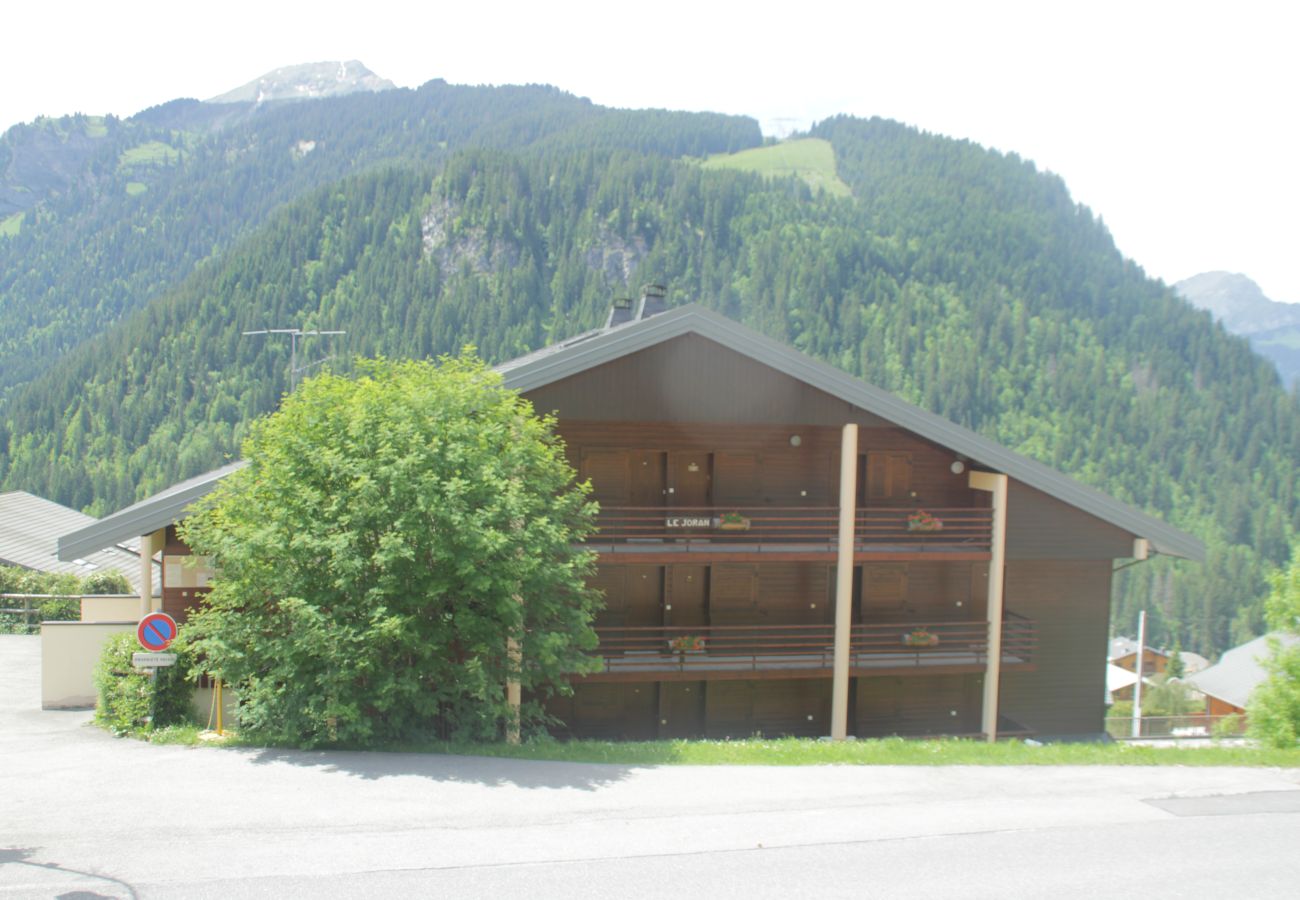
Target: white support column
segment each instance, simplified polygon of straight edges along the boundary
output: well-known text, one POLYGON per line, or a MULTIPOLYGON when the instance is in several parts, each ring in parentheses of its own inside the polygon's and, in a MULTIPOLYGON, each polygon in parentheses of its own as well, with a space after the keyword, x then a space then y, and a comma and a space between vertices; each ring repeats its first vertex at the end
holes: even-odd
POLYGON ((989 742, 996 742, 999 707, 1000 671, 1002 651, 1006 536, 1006 516, 1008 481, 1007 476, 1001 474, 971 471, 969 478, 970 488, 991 492, 992 496, 992 511, 993 515, 987 597, 988 643, 983 698, 982 730, 989 742))
POLYGON ((858 425, 850 423, 843 426, 842 434, 835 617, 831 725, 832 740, 844 740, 847 736, 849 681, 850 636, 852 619, 854 555, 854 537, 856 514, 856 484, 858 445, 858 425))
MULTIPOLYGON (((165 530, 161 530, 141 536, 139 552, 140 572, 140 615, 143 617, 154 610, 152 586, 153 582, 153 555, 165 546, 165 530)), ((161 608, 161 600, 158 607, 161 608)))

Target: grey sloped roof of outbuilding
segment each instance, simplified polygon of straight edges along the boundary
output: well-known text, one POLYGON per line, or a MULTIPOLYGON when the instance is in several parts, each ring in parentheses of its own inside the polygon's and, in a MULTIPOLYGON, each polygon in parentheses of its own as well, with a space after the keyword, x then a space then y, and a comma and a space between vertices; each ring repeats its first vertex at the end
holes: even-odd
POLYGON ((1146 540, 1158 553, 1198 560, 1204 559, 1204 544, 1195 537, 959 425, 916 406, 698 305, 687 305, 600 332, 590 332, 498 366, 507 386, 522 391, 535 389, 688 333, 697 334, 782 372, 942 446, 946 447, 991 470, 999 472, 1146 540))
POLYGON ((1300 639, 1293 635, 1276 632, 1252 640, 1224 652, 1218 663, 1184 679, 1199 691, 1244 709, 1253 690, 1266 679, 1267 673, 1262 663, 1270 654, 1269 640, 1274 637, 1285 647, 1294 646, 1300 639))
POLYGON ((0 565, 12 565, 36 571, 84 576, 100 570, 116 571, 125 576, 135 591, 139 588, 139 572, 138 551, 130 540, 111 542, 89 552, 62 559, 56 555, 57 536, 75 528, 84 528, 97 522, 93 517, 57 503, 23 491, 0 493, 0 565))
MULTIPOLYGON (((652 317, 584 333, 498 365, 506 386, 525 393, 685 334, 696 334, 773 368, 962 455, 981 466, 999 472, 1148 541, 1158 553, 1194 559, 1204 558, 1204 546, 1198 539, 1040 463, 1016 453, 972 431, 922 409, 720 315, 693 304, 665 311, 652 317)), ((118 534, 142 535, 177 520, 188 505, 210 491, 223 476, 244 464, 237 462, 181 483, 106 518, 95 525, 59 539, 60 558, 72 558, 97 541, 113 542, 118 534)))
POLYGON ((148 534, 179 520, 191 503, 209 493, 223 477, 247 465, 240 460, 171 486, 147 498, 82 528, 62 536, 58 541, 58 555, 60 559, 73 559, 115 543, 148 534))

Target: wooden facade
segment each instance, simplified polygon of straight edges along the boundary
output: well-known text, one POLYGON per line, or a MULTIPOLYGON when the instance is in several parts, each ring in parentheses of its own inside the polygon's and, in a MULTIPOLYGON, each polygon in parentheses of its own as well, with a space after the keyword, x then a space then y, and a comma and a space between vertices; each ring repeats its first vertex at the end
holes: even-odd
MULTIPOLYGON (((828 734, 830 726, 842 427, 858 425, 851 601, 849 732, 865 736, 980 733, 990 637, 987 609, 992 532, 989 493, 971 487, 965 459, 948 449, 704 337, 689 333, 525 393, 539 411, 556 413, 569 460, 601 504, 601 531, 590 540, 601 561, 595 581, 608 602, 596 622, 604 670, 577 681, 574 696, 552 704, 567 736, 624 739, 828 734)), ((1005 614, 1001 629, 1001 731, 1046 734, 1100 734, 1111 559, 1131 553, 1133 535, 1023 484, 1011 484, 1006 544, 1005 614)))
MULTIPOLYGON (((596 621, 600 670, 575 680, 574 694, 551 703, 565 736, 617 739, 705 737, 982 734, 1101 735, 1112 560, 1145 554, 1149 548, 1193 558, 1204 551, 1194 539, 993 444, 702 310, 686 308, 550 348, 503 366, 506 384, 520 390, 540 413, 555 413, 567 457, 601 506, 597 531, 588 541, 600 564, 594 582, 607 601, 596 621)), ((176 487, 60 543, 61 554, 159 528, 232 469, 222 469, 176 487)), ((183 563, 189 552, 169 527, 165 538, 163 607, 181 619, 206 590, 206 570, 183 563)))

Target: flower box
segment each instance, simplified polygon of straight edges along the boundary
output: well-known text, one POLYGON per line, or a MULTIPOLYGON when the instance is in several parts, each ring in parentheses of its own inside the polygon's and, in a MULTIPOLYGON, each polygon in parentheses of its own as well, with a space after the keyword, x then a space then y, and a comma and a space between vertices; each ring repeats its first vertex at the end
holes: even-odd
POLYGON ((748 531, 751 526, 751 520, 737 512, 729 512, 721 515, 716 521, 716 529, 723 531, 748 531))
POLYGON ((942 520, 923 510, 919 510, 907 516, 907 526, 909 532, 935 532, 942 531, 944 526, 942 520))
POLYGON ((922 628, 907 633, 902 636, 902 642, 904 646, 915 648, 925 648, 934 647, 939 644, 939 637, 922 628))

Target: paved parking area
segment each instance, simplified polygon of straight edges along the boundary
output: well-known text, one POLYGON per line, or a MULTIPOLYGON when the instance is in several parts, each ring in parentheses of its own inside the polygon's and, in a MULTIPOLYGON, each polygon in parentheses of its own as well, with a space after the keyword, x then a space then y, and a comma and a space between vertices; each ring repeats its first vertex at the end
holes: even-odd
POLYGON ((638 767, 509 761, 386 753, 302 752, 163 747, 114 738, 88 724, 89 713, 39 710, 39 639, 0 636, 0 897, 488 896, 510 891, 533 897, 684 896, 735 897, 993 897, 1088 896, 1141 886, 1143 897, 1291 896, 1299 882, 1300 770, 1150 768, 638 767))

